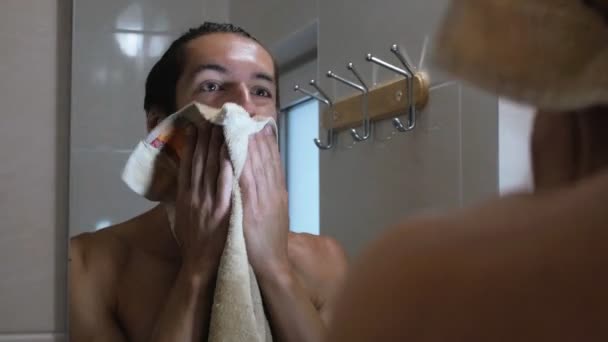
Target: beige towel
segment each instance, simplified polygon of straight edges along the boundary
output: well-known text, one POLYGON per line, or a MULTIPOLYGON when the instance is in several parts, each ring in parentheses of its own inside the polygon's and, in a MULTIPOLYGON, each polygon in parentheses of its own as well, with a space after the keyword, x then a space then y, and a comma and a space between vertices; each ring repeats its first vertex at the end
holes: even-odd
POLYGON ((224 133, 234 171, 232 198, 232 208, 229 231, 224 251, 220 263, 212 310, 209 339, 210 342, 272 341, 272 335, 266 318, 258 284, 248 260, 243 229, 243 207, 240 187, 238 182, 247 157, 249 136, 260 131, 268 124, 272 124, 276 133, 276 125, 272 119, 258 120, 252 119, 245 110, 235 105, 226 104, 226 116, 216 123, 224 126, 224 133))
MULTIPOLYGON (((232 208, 226 244, 221 258, 212 308, 209 337, 210 342, 239 342, 243 341, 260 342, 272 341, 272 336, 265 314, 259 287, 254 272, 249 264, 243 230, 243 207, 239 179, 247 157, 249 136, 260 131, 269 124, 277 131, 276 123, 270 118, 253 118, 241 107, 235 104, 227 103, 220 110, 196 103, 192 103, 164 120, 152 131, 146 140, 140 142, 130 157, 123 172, 123 179, 132 190, 149 199, 157 201, 168 197, 176 183, 180 144, 183 144, 182 132, 178 121, 184 118, 196 124, 206 120, 223 127, 226 142, 234 171, 234 180, 232 186, 232 208)), ((169 204, 167 208, 171 228, 173 232, 174 210, 169 204)))
POLYGON ((436 39, 436 45, 433 58, 437 64, 459 77, 495 93, 545 109, 564 110, 582 108, 599 103, 608 103, 608 0, 458 0, 452 2, 436 39))

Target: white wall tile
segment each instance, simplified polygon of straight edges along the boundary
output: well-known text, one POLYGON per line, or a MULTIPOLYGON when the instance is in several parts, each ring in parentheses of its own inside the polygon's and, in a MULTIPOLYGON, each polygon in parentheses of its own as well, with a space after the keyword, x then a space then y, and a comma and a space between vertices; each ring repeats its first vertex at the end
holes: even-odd
POLYGON ((82 150, 72 152, 72 173, 70 181, 70 235, 73 236, 86 231, 94 231, 97 227, 120 223, 146 211, 155 204, 142 198, 130 190, 121 178, 121 173, 129 154, 115 151, 103 152, 93 152, 82 150))
POLYGON ((255 1, 245 0, 230 0, 230 21, 241 26, 252 34, 267 46, 271 46, 286 36, 303 27, 312 21, 317 19, 317 0, 259 0, 255 1))
POLYGON ((145 137, 146 125, 143 104, 145 89, 145 80, 149 71, 168 47, 170 43, 188 28, 200 25, 205 19, 224 20, 228 12, 228 2, 216 0, 181 0, 177 1, 155 0, 112 0, 106 1, 80 0, 75 3, 74 14, 71 135, 70 204, 70 236, 86 231, 94 230, 98 223, 105 221, 115 224, 130 218, 153 206, 136 195, 122 183, 120 177, 128 151, 134 148, 137 142, 145 137))
POLYGON ((71 142, 72 148, 103 149, 132 149, 138 141, 145 136, 146 128, 145 113, 143 106, 145 81, 148 71, 171 42, 174 36, 169 34, 152 34, 136 33, 120 34, 104 32, 85 33, 81 32, 74 35, 74 48, 72 101, 71 142), (158 40, 159 54, 150 53, 150 47, 154 44, 152 40, 158 40))
POLYGON ((160 0, 110 0, 102 1, 80 0, 75 2, 75 29, 77 33, 88 32, 112 32, 118 29, 123 30, 155 32, 180 32, 202 21, 204 10, 203 0, 178 0, 174 1, 160 0))

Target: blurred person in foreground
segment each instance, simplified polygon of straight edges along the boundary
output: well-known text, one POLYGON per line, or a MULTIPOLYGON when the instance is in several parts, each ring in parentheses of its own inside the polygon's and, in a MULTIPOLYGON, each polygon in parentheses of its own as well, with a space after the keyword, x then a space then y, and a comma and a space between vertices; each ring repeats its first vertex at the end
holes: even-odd
POLYGON ((372 244, 355 267, 344 295, 339 302, 335 321, 330 330, 329 341, 608 341, 608 335, 608 106, 608 0, 458 0, 451 4, 436 40, 435 62, 458 77, 497 94, 538 107, 531 144, 535 189, 531 194, 518 194, 490 201, 475 207, 438 216, 408 220, 372 244))

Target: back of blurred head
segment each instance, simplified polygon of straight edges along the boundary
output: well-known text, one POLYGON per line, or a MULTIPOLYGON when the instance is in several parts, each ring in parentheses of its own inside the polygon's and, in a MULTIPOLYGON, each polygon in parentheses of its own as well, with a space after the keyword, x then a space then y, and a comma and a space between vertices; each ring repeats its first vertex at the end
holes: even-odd
POLYGON ((571 184, 608 167, 608 48, 608 0, 458 0, 451 3, 437 36, 434 57, 436 64, 461 79, 500 96, 531 105, 539 109, 532 138, 532 154, 536 191, 571 184))

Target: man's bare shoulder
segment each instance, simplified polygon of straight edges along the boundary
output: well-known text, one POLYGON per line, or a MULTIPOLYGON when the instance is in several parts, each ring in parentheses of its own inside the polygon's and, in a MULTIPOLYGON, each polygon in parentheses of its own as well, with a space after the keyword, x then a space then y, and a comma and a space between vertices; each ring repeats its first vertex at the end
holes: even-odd
POLYGON ((81 234, 70 239, 69 254, 69 296, 70 318, 71 325, 70 332, 73 336, 79 336, 78 340, 92 338, 91 334, 108 334, 114 331, 118 337, 118 330, 115 325, 116 297, 121 271, 127 263, 130 252, 129 244, 120 238, 120 231, 126 228, 123 224, 95 232, 81 234), (99 327, 103 327, 104 331, 98 331, 99 327))
POLYGON ((343 248, 335 239, 325 236, 318 236, 309 234, 297 233, 290 233, 288 243, 288 253, 290 261, 295 272, 304 285, 308 290, 315 307, 319 310, 324 321, 328 323, 333 311, 336 298, 343 288, 347 273, 348 267, 348 262, 346 254, 343 248))
POLYGON ((160 224, 163 212, 157 208, 124 222, 95 232, 84 233, 72 238, 70 242, 70 260, 87 269, 91 269, 97 272, 116 272, 127 263, 132 252, 136 250, 140 251, 153 252, 158 249, 159 242, 166 236, 158 237, 160 229, 156 229, 160 224))
POLYGON ((117 225, 94 232, 84 233, 70 239, 69 278, 70 334, 77 340, 89 340, 106 336, 107 340, 122 341, 122 332, 118 323, 118 295, 121 290, 120 285, 128 267, 131 262, 135 244, 133 240, 138 237, 135 233, 141 221, 139 217, 117 225))
POLYGON ((346 277, 348 266, 348 260, 343 248, 335 239, 325 236, 318 236, 309 234, 297 233, 290 233, 288 245, 288 254, 291 263, 299 277, 314 294, 314 300, 320 308, 329 302, 335 295, 343 285, 346 277))
POLYGON ((129 230, 129 226, 123 223, 94 232, 89 232, 81 234, 70 239, 70 266, 71 272, 77 272, 82 276, 86 275, 93 278, 105 279, 109 281, 116 278, 122 265, 126 263, 131 249, 123 231, 129 230))
POLYGON ((347 263, 347 256, 342 246, 333 238, 325 236, 321 236, 304 233, 289 233, 288 249, 290 260, 294 263, 301 267, 319 270, 327 269, 329 271, 333 272, 345 270, 347 263))

